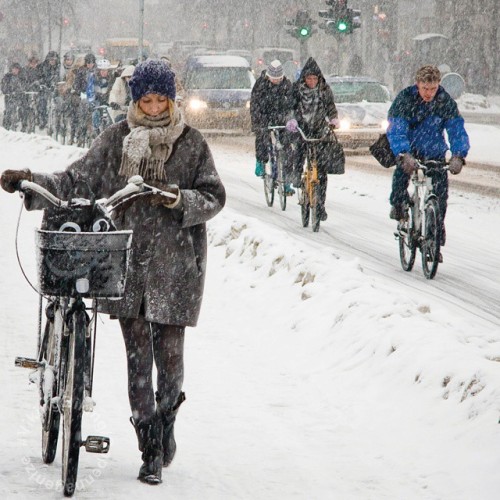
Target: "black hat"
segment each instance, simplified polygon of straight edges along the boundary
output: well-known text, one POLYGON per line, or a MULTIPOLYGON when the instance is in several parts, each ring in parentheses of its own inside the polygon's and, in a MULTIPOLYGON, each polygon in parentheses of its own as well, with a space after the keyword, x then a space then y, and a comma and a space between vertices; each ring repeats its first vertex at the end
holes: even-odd
POLYGON ((85 55, 84 60, 85 64, 94 63, 96 62, 96 58, 94 54, 90 53, 89 53, 85 55))

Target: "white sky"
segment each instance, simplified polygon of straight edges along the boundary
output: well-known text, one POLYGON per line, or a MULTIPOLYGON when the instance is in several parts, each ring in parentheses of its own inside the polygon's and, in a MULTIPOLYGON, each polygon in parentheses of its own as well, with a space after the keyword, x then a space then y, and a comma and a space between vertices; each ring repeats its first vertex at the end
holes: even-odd
MULTIPOLYGON (((451 189, 447 222, 448 240, 436 278, 430 282, 422 276, 419 255, 412 274, 401 271, 393 221, 388 220, 390 179, 382 167, 367 172, 348 168, 344 176, 329 176, 328 218, 317 234, 301 227, 298 207, 291 200, 286 212, 265 206, 261 181, 253 175, 254 159, 252 148, 215 141, 212 150, 228 193, 228 205, 209 225, 209 266, 200 326, 187 332, 185 389, 188 399, 180 409, 176 432, 179 450, 173 465, 164 471, 164 485, 148 487, 135 480, 141 460, 129 418, 124 349, 118 324, 103 317, 99 330, 94 395, 96 412, 84 415, 84 434, 102 434, 112 438, 109 455, 81 454, 79 478, 83 481, 75 499, 165 498, 182 499, 455 500, 497 500, 500 489, 500 406, 499 201, 451 189)), ((42 464, 36 386, 27 384, 29 371, 13 367, 15 356, 34 356, 38 298, 24 281, 15 258, 14 237, 21 200, 0 192, 2 220, 0 302, 1 308, 0 399, 3 415, 1 427, 0 490, 6 498, 61 498, 55 487, 60 478, 60 454, 52 466, 42 464)), ((48 138, 0 130, 0 169, 28 167, 38 171, 62 168, 83 153, 76 147, 62 146, 48 138)), ((469 158, 500 165, 500 127, 474 125, 468 127, 473 147, 469 158)), ((23 212, 19 236, 20 256, 28 276, 35 282, 33 231, 40 214, 23 212)))

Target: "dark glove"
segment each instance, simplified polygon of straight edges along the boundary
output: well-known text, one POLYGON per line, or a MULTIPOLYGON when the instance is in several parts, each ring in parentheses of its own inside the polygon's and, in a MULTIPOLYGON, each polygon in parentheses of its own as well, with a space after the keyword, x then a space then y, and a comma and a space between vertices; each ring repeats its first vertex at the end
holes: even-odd
POLYGON ((449 170, 451 174, 456 175, 460 173, 465 163, 465 160, 461 157, 456 156, 452 156, 449 162, 449 170))
POLYGON ((414 173, 417 168, 417 163, 414 157, 409 153, 405 153, 403 154, 402 155, 401 166, 404 172, 408 175, 410 175, 414 173))
POLYGON ((158 193, 151 194, 150 199, 153 206, 163 205, 168 208, 173 208, 178 207, 181 201, 181 195, 178 185, 170 185, 165 188, 161 189, 164 191, 175 195, 175 198, 168 197, 162 194, 158 193))
POLYGON ((18 188, 20 182, 24 180, 32 181, 32 172, 26 168, 21 170, 5 170, 1 175, 0 180, 0 184, 2 188, 6 191, 10 193, 14 193, 18 188))
POLYGON ((112 102, 111 104, 110 102, 110 107, 114 110, 120 110, 121 108, 120 104, 116 103, 117 102, 112 102))

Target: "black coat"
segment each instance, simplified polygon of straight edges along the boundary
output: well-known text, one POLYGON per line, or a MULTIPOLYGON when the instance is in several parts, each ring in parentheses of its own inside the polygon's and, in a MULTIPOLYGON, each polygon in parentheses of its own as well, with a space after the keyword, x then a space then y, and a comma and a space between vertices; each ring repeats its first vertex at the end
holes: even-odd
POLYGON ((311 56, 306 62, 301 72, 299 79, 293 84, 292 95, 292 105, 294 117, 298 122, 299 126, 307 136, 314 137, 321 137, 324 133, 326 122, 325 118, 332 119, 338 117, 338 113, 335 105, 333 92, 327 83, 319 67, 314 59, 311 56), (302 92, 306 85, 305 78, 309 73, 318 76, 318 85, 320 96, 320 104, 316 113, 311 123, 307 123, 303 118, 301 100, 302 102, 302 92))
POLYGON ((257 80, 252 90, 251 96, 250 109, 252 125, 252 130, 255 131, 266 128, 270 125, 285 125, 291 110, 291 94, 292 84, 285 76, 279 84, 271 83, 264 70, 261 75, 257 80))
MULTIPOLYGON (((138 199, 116 222, 119 229, 133 229, 132 248, 124 298, 120 300, 101 301, 101 311, 125 318, 137 318, 142 304, 144 303, 146 321, 183 326, 196 326, 202 300, 206 267, 207 240, 205 223, 219 212, 225 204, 225 190, 216 170, 210 150, 204 138, 196 129, 187 126, 174 145, 172 153, 164 165, 167 184, 177 184, 182 194, 182 202, 179 208, 171 209, 161 206, 153 206, 147 199, 138 199)), ((107 128, 94 142, 86 155, 69 166, 65 171, 52 174, 34 173, 32 179, 65 200, 76 184, 81 183, 88 185, 97 198, 108 197, 126 184, 126 178, 119 175, 124 137, 130 132, 126 119, 107 128)), ((47 203, 35 198, 26 197, 25 202, 28 209, 43 209, 47 203)), ((162 182, 148 181, 161 189, 162 182)))

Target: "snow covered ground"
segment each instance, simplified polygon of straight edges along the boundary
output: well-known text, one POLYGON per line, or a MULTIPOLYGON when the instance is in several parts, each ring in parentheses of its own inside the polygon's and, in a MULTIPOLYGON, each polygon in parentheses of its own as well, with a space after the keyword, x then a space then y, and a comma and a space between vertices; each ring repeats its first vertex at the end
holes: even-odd
MULTIPOLYGON (((500 342, 499 200, 455 191, 451 192, 447 222, 448 242, 435 281, 424 280, 418 260, 411 274, 400 270, 393 222, 388 219, 388 178, 348 169, 345 176, 329 178, 328 218, 316 235, 300 225, 298 208, 291 202, 286 212, 265 206, 261 182, 253 176, 254 154, 215 141, 212 150, 228 192, 228 207, 209 224, 209 269, 200 325, 186 333, 186 400, 180 410, 176 431, 179 451, 172 466, 164 470, 164 484, 152 488, 135 480, 141 459, 129 419, 124 348, 117 323, 103 317, 98 339, 94 395, 97 410, 84 416, 84 434, 102 434, 112 438, 109 455, 81 454, 80 483, 75 499, 154 498, 190 499, 404 500, 497 500, 500 489, 500 342)), ((0 244, 0 325, 2 330, 0 357, 0 404, 3 411, 1 429, 0 490, 5 498, 60 498, 60 455, 50 467, 41 462, 36 387, 28 382, 28 371, 13 367, 14 356, 35 354, 37 297, 23 278, 16 261, 14 238, 21 200, 1 191, 2 237, 0 244)), ((48 138, 0 131, 0 169, 26 166, 38 171, 62 168, 83 153, 76 147, 62 146, 48 138)), ((483 153, 489 162, 500 166, 500 128, 477 125, 469 129, 473 146, 471 162, 483 153)), ((27 276, 35 281, 33 231, 40 214, 22 212, 18 252, 27 276)))

